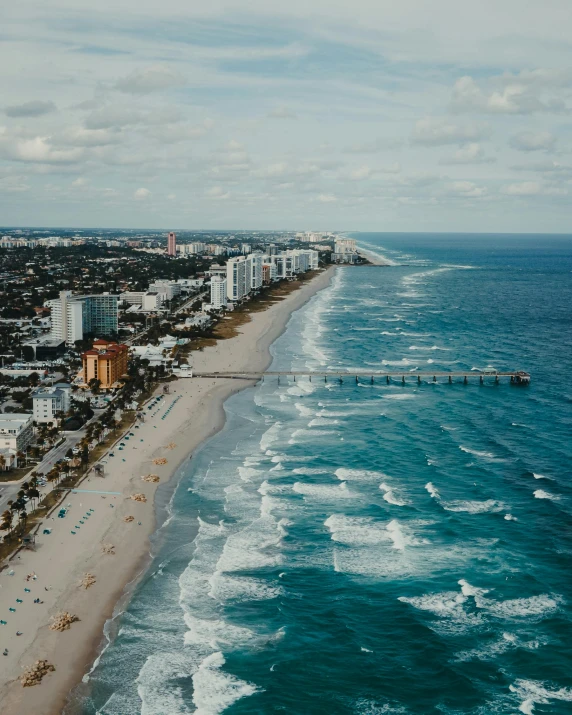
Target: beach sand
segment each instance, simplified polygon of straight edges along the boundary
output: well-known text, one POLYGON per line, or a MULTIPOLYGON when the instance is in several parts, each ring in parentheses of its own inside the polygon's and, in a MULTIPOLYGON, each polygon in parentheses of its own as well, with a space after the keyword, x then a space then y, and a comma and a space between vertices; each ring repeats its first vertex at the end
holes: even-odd
MULTIPOLYGON (((72 493, 64 500, 69 509, 64 519, 57 518, 57 511, 39 527, 35 551, 23 551, 0 574, 0 618, 8 623, 0 626, 0 651, 8 648, 8 656, 0 656, 0 711, 4 715, 55 715, 61 713, 68 693, 82 678, 92 664, 103 641, 103 627, 126 590, 144 571, 149 561, 149 537, 155 528, 154 496, 158 485, 141 481, 141 475, 153 473, 160 477, 160 484, 166 483, 197 446, 220 430, 224 423, 224 401, 232 394, 251 385, 253 381, 182 378, 170 384, 170 391, 153 410, 146 410, 145 423, 129 431, 133 434, 122 451, 115 447, 113 459, 107 456, 105 477, 90 476, 78 488, 93 491, 72 493), (23 668, 43 657, 57 668, 38 686, 23 688, 17 679, 23 668), (60 611, 67 611, 80 618, 68 631, 56 632, 49 630, 50 618, 60 611), (87 571, 95 576, 96 582, 86 590, 78 584, 87 571), (145 494, 148 502, 142 503, 129 499, 135 493, 145 494), (102 544, 114 544, 115 555, 103 553, 102 544), (153 459, 164 457, 169 461, 164 465, 153 465, 153 459), (125 516, 134 516, 133 522, 124 522, 125 516), (52 529, 49 535, 42 534, 44 528, 52 529)), ((283 331, 291 314, 330 282, 334 269, 329 269, 263 312, 251 313, 251 321, 240 327, 238 336, 191 354, 192 367, 198 371, 265 370, 271 361, 269 347, 283 331)))

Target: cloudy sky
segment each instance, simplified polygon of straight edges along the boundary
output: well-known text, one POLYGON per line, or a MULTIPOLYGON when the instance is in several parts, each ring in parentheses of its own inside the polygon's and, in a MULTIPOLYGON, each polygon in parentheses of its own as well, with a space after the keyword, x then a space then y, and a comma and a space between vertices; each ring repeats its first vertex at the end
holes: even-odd
POLYGON ((501 231, 572 232, 572 38, 570 0, 350 0, 208 0, 98 0, 21 0, 0 12, 0 226, 19 225, 191 228, 345 229, 392 231, 501 231))

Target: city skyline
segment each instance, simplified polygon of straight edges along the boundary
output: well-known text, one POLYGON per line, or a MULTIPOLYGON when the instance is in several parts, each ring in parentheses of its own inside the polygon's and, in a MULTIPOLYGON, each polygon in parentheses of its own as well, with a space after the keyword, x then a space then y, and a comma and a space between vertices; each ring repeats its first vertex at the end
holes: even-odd
POLYGON ((190 7, 177 0, 123 4, 120 9, 105 0, 94 10, 55 0, 48 16, 37 1, 16 7, 3 24, 3 66, 0 114, 0 209, 5 225, 232 229, 324 227, 351 230, 492 232, 568 232, 572 171, 570 117, 572 84, 571 44, 567 35, 568 4, 559 0, 527 7, 513 1, 470 8, 442 0, 430 5, 414 1, 401 8, 387 2, 327 3, 317 0, 310 7, 296 1, 278 9, 261 2, 212 4, 208 8, 190 7))

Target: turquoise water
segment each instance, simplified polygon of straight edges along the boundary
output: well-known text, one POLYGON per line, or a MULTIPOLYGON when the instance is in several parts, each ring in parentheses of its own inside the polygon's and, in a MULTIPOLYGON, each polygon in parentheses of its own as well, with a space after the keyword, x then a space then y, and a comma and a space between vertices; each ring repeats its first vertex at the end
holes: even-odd
POLYGON ((407 384, 345 380, 343 385, 305 380, 279 384, 270 380, 227 401, 227 426, 185 464, 167 509, 169 517, 155 538, 156 557, 125 612, 108 628, 114 639, 74 698, 70 712, 149 715, 269 713, 409 713, 414 714, 572 713, 571 457, 572 245, 571 238, 361 234, 358 240, 393 261, 393 267, 339 268, 331 285, 293 316, 286 332, 273 346, 274 368, 402 370, 412 374, 407 384), (533 379, 529 388, 500 383, 417 384, 416 371, 469 371, 487 367, 529 370, 533 379))

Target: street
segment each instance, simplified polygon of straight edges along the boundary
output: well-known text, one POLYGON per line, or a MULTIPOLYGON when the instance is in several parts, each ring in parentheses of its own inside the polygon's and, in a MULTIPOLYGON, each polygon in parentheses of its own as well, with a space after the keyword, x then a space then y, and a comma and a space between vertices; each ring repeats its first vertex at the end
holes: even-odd
MULTIPOLYGON (((64 457, 68 449, 75 447, 85 434, 86 423, 81 429, 75 432, 64 435, 65 441, 57 447, 51 450, 40 463, 31 468, 29 473, 16 484, 12 484, 0 483, 0 514, 8 508, 7 502, 10 500, 15 500, 21 484, 28 480, 32 471, 40 472, 46 474, 53 467, 56 462, 64 457)), ((51 486, 47 486, 39 489, 42 497, 51 490, 51 486)), ((91 419, 96 419, 96 415, 91 419)))

